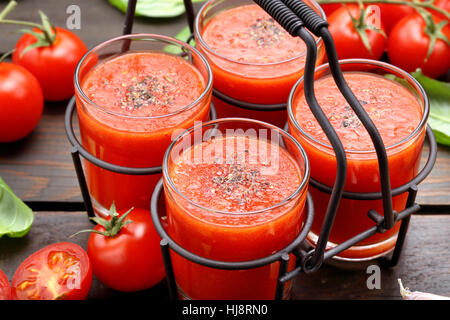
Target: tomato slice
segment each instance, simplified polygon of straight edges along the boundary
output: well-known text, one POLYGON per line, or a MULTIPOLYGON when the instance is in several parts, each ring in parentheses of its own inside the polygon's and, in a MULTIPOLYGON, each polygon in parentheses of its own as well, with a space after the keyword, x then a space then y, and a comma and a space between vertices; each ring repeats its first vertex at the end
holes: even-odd
POLYGON ((64 242, 50 245, 30 255, 19 267, 13 277, 12 284, 12 298, 18 300, 54 300, 58 299, 71 300, 81 300, 86 298, 89 292, 92 281, 92 267, 86 252, 79 245, 72 243, 64 242))
POLYGON ((0 270, 0 300, 9 300, 10 298, 10 290, 11 292, 9 281, 5 274, 4 274, 2 270, 0 270))

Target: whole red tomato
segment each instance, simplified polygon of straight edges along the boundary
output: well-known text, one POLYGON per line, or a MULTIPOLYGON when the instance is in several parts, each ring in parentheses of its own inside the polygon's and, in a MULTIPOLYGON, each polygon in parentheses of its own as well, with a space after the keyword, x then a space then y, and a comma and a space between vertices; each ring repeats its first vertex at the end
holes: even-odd
POLYGON ((8 280, 5 274, 4 274, 2 270, 0 270, 0 300, 9 300, 10 298, 10 285, 8 280))
MULTIPOLYGON (((417 68, 421 68, 423 73, 428 76, 433 78, 437 78, 445 74, 450 67, 450 46, 444 41, 440 39, 436 39, 433 50, 427 59, 428 49, 430 45, 430 37, 425 31, 426 23, 422 16, 418 14, 414 14, 402 19, 394 28, 389 36, 388 47, 388 55, 391 63, 409 72, 414 72, 417 68)), ((440 31, 450 39, 450 24, 447 23, 440 31)), ((436 24, 443 20, 434 16, 434 21, 436 24)))
POLYGON ((14 274, 12 282, 12 298, 16 300, 54 300, 58 299, 69 300, 81 300, 86 298, 89 292, 92 281, 92 268, 87 253, 77 244, 66 242, 62 242, 49 245, 34 253, 22 262, 14 274))
POLYGON ((334 39, 336 47, 337 53, 339 59, 358 58, 364 58, 378 60, 382 55, 385 49, 387 41, 386 37, 382 33, 384 29, 382 23, 378 20, 378 26, 372 24, 374 16, 366 15, 365 19, 360 19, 361 14, 361 10, 358 5, 348 5, 347 8, 343 7, 338 9, 331 14, 328 19, 329 25, 329 29, 334 39), (360 34, 357 30, 359 30, 366 35, 371 51, 366 47, 360 34), (378 27, 381 32, 366 28, 368 24, 378 27), (356 26, 352 21, 351 17, 357 20, 356 26))
POLYGON ((26 69, 18 65, 4 62, 0 62, 0 142, 12 142, 23 138, 33 131, 42 116, 44 102, 42 90, 36 78, 26 69))
MULTIPOLYGON (((52 45, 35 48, 25 52, 22 57, 22 52, 30 45, 36 42, 37 38, 31 34, 26 34, 21 37, 17 43, 12 58, 13 62, 21 65, 34 74, 40 83, 46 100, 53 101, 65 100, 71 97, 74 92, 73 75, 78 62, 87 51, 86 46, 78 36, 67 30, 56 26, 56 35, 52 45)), ((39 33, 43 33, 38 29, 32 31, 39 33)))
MULTIPOLYGON (((160 246, 160 238, 153 225, 150 212, 142 209, 132 209, 121 222, 115 215, 115 208, 111 208, 112 219, 110 216, 108 221, 114 225, 118 223, 122 225, 116 235, 108 236, 96 233, 92 233, 89 239, 87 249, 96 277, 107 286, 117 291, 132 292, 149 288, 159 283, 165 276, 164 268, 160 246)), ((108 232, 108 228, 98 224, 94 229, 99 232, 108 232)))

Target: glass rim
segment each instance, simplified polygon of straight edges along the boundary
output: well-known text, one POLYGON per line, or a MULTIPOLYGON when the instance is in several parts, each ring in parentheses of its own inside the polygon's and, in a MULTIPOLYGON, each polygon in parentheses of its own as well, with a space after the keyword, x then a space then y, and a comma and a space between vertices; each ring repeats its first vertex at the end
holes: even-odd
POLYGON ((247 118, 222 118, 213 120, 197 125, 185 130, 174 139, 166 150, 163 160, 162 167, 162 174, 165 182, 182 198, 195 207, 208 212, 224 215, 247 216, 260 214, 270 210, 276 209, 286 204, 304 191, 308 184, 310 173, 310 167, 309 160, 305 151, 301 145, 291 134, 280 128, 265 122, 247 118), (209 208, 197 203, 191 199, 187 198, 176 186, 172 180, 168 171, 168 166, 170 154, 175 145, 181 138, 191 134, 197 129, 221 124, 227 122, 240 122, 251 123, 271 129, 275 129, 281 135, 289 139, 298 149, 304 162, 304 172, 299 185, 293 193, 281 201, 269 207, 257 210, 246 212, 233 212, 209 208))
MULTIPOLYGON (((182 113, 182 112, 192 108, 201 102, 212 89, 213 76, 211 68, 206 58, 198 50, 187 43, 171 37, 162 35, 146 33, 140 33, 138 34, 129 34, 116 37, 100 43, 95 46, 86 52, 77 64, 74 74, 75 93, 80 95, 80 97, 88 103, 101 111, 111 115, 129 119, 142 119, 147 120, 156 119, 160 119, 173 116, 182 113), (79 75, 82 64, 92 54, 112 43, 128 39, 128 40, 151 41, 156 41, 165 42, 168 44, 175 44, 188 49, 190 51, 195 53, 199 57, 206 68, 208 77, 205 88, 199 96, 191 103, 173 112, 165 114, 153 116, 139 116, 123 114, 109 110, 92 101, 84 92, 81 87, 79 75)), ((131 52, 133 51, 125 51, 125 53, 131 52)))
MULTIPOLYGON (((430 110, 429 101, 425 91, 418 81, 410 74, 402 69, 388 63, 369 59, 344 59, 339 61, 339 65, 358 64, 365 64, 384 68, 391 72, 391 74, 395 73, 400 74, 413 83, 417 92, 423 99, 423 104, 424 104, 422 117, 419 123, 412 133, 398 142, 388 146, 385 146, 386 151, 392 150, 414 138, 426 125, 430 110)), ((333 147, 328 143, 320 141, 303 130, 303 129, 297 121, 293 113, 293 100, 294 96, 297 91, 300 84, 304 81, 304 74, 294 85, 289 95, 287 105, 288 119, 303 136, 315 143, 328 149, 333 150, 333 147)), ((376 152, 374 147, 369 150, 362 150, 344 149, 345 153, 356 154, 372 154, 376 152)), ((315 68, 314 74, 329 68, 329 63, 325 63, 315 68)))
MULTIPOLYGON (((268 66, 280 65, 286 63, 291 62, 302 57, 306 56, 307 51, 306 47, 302 52, 295 56, 285 60, 267 63, 257 63, 236 61, 217 52, 208 46, 206 42, 201 35, 199 30, 200 18, 205 9, 213 2, 218 1, 224 1, 222 0, 209 0, 203 4, 195 19, 194 26, 194 36, 208 52, 219 58, 235 64, 247 66, 255 66, 259 67, 268 66)), ((318 10, 322 19, 327 20, 326 16, 321 6, 314 0, 306 0, 314 5, 315 9, 319 9, 318 10)), ((322 38, 318 37, 315 41, 317 47, 322 42, 322 38)))

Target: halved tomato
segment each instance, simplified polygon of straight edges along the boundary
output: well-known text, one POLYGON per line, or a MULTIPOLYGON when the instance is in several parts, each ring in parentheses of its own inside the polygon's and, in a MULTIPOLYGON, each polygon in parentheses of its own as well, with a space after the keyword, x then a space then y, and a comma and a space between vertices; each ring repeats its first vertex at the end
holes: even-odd
POLYGON ((4 271, 0 270, 0 300, 9 300, 10 298, 10 286, 9 281, 6 276, 3 272, 4 271))
POLYGON ((11 293, 13 299, 20 300, 54 300, 58 299, 71 300, 81 300, 86 298, 89 292, 92 282, 92 267, 87 254, 79 245, 67 242, 62 242, 49 245, 29 256, 19 267, 13 276, 11 293))

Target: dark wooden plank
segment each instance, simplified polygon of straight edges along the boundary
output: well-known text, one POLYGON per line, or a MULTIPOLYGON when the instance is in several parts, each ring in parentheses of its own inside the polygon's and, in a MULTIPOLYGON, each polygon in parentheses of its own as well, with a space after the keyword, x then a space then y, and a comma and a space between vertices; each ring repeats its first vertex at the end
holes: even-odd
POLYGON ((76 201, 81 201, 80 192, 70 154, 71 146, 67 139, 64 128, 64 119, 65 103, 54 103, 46 105, 44 114, 36 129, 26 139, 13 143, 0 145, 0 175, 12 188, 21 199, 32 201, 61 201, 65 202, 76 201))
MULTIPOLYGON (((419 190, 417 198, 417 202, 423 205, 428 205, 437 206, 441 205, 450 206, 450 148, 438 145, 438 155, 435 166, 430 174, 419 186, 419 190)), ((422 164, 424 164, 428 155, 428 146, 425 146, 422 158, 422 164)))
MULTIPOLYGON (((39 212, 30 231, 25 237, 17 239, 13 239, 6 237, 0 238, 0 269, 4 271, 6 275, 11 281, 15 271, 22 261, 32 253, 48 245, 58 242, 71 242, 76 243, 86 249, 89 234, 85 233, 69 239, 70 235, 77 231, 88 228, 92 228, 92 224, 89 221, 85 212, 39 212)), ((168 296, 165 281, 154 287, 149 290, 126 294, 109 289, 100 282, 94 277, 89 297, 93 299, 132 299, 144 297, 154 299, 166 299, 168 296)))
MULTIPOLYGON (((347 270, 326 265, 317 272, 309 275, 303 274, 296 278, 293 293, 293 299, 396 299, 400 298, 397 282, 397 278, 401 278, 404 284, 415 290, 450 296, 450 254, 448 250, 450 221, 450 215, 415 215, 412 219, 403 254, 398 266, 388 270, 381 270, 381 290, 369 290, 366 285, 367 275, 365 269, 357 270, 347 270)), ((11 280, 16 269, 26 256, 49 244, 62 241, 72 241, 86 248, 88 234, 82 234, 75 238, 68 240, 68 236, 78 230, 91 227, 84 212, 38 212, 36 218, 35 223, 27 236, 20 239, 11 239, 4 237, 0 239, 0 267, 11 280)), ((167 299, 167 292, 164 282, 154 288, 139 293, 129 294, 114 292, 95 280, 90 295, 91 299, 148 297, 158 299, 167 299)))
POLYGON ((405 243, 403 253, 397 266, 386 270, 381 268, 381 289, 369 290, 366 283, 369 276, 366 272, 368 266, 375 263, 366 263, 360 268, 338 268, 330 264, 325 265, 316 273, 307 275, 303 274, 296 279, 293 295, 293 299, 353 299, 401 299, 397 278, 401 279, 404 285, 415 291, 428 292, 441 295, 450 296, 450 252, 448 251, 450 221, 450 215, 414 215, 411 219, 410 226, 405 243))

